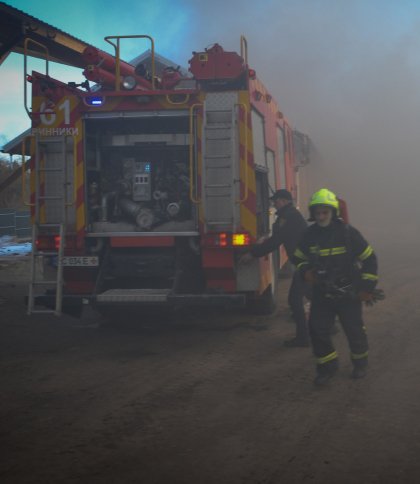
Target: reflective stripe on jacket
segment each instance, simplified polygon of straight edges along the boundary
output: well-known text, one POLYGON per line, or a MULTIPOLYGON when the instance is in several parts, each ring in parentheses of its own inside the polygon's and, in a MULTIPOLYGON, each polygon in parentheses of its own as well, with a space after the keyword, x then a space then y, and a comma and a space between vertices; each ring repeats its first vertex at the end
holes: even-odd
POLYGON ((357 229, 337 219, 327 227, 323 228, 316 224, 311 225, 305 232, 301 241, 294 253, 293 261, 303 275, 309 269, 323 270, 332 281, 347 280, 353 282, 357 290, 370 291, 374 289, 377 281, 377 258, 372 248, 357 229))

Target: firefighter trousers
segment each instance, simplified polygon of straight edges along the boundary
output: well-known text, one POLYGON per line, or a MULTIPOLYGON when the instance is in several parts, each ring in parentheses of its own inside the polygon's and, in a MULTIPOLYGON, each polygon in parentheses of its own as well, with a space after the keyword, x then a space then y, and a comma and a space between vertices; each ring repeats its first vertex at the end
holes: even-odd
POLYGON ((293 319, 296 324, 296 339, 300 341, 308 341, 309 337, 305 312, 304 308, 305 284, 298 271, 294 271, 292 280, 288 295, 288 303, 291 310, 293 319))
POLYGON ((313 295, 309 320, 309 329, 314 353, 317 360, 317 368, 319 372, 337 369, 337 354, 334 348, 331 337, 331 329, 337 315, 347 338, 351 354, 351 359, 354 366, 366 366, 368 354, 368 342, 362 317, 362 304, 359 300, 349 299, 334 300, 327 297, 323 294, 315 291, 313 295))

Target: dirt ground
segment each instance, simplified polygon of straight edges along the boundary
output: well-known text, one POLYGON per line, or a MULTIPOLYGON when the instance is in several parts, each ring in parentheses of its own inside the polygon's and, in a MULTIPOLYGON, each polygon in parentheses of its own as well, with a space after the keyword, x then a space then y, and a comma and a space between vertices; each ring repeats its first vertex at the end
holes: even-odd
POLYGON ((164 484, 415 483, 420 482, 420 259, 418 245, 378 249, 381 266, 381 287, 386 290, 387 300, 364 312, 371 347, 369 375, 364 380, 354 381, 349 378, 351 367, 343 331, 334 336, 341 363, 339 374, 327 388, 318 389, 313 386, 314 362, 310 349, 289 349, 282 346, 283 340, 294 333, 283 297, 289 281, 281 280, 279 312, 268 318, 240 312, 226 314, 201 312, 173 315, 139 313, 137 324, 108 327, 101 325, 101 317, 88 311, 81 320, 38 315, 27 317, 22 299, 26 289, 22 274, 14 279, 0 263, 0 340, 1 435, 0 483, 52 483, 119 483, 164 484))

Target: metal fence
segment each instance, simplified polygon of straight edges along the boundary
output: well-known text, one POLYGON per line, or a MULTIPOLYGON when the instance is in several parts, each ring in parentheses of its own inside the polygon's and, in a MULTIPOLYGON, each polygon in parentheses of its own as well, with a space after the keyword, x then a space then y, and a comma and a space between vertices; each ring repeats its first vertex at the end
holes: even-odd
POLYGON ((0 236, 8 235, 11 236, 15 236, 19 238, 31 238, 30 211, 17 211, 13 209, 4 209, 0 209, 0 236))

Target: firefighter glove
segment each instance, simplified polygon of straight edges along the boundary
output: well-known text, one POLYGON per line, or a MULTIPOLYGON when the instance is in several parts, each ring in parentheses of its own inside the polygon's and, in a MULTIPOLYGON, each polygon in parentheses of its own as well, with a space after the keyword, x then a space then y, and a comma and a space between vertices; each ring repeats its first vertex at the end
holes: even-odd
POLYGON ((376 289, 372 292, 362 291, 358 294, 360 301, 364 302, 367 306, 371 306, 377 302, 382 300, 385 299, 385 295, 383 290, 379 289, 376 289))
POLYGON ((385 295, 383 290, 381 289, 375 289, 372 294, 372 300, 370 304, 368 305, 372 305, 377 302, 385 299, 385 295))
POLYGON ((361 291, 358 295, 359 296, 359 300, 366 303, 373 303, 373 293, 365 291, 361 291))

